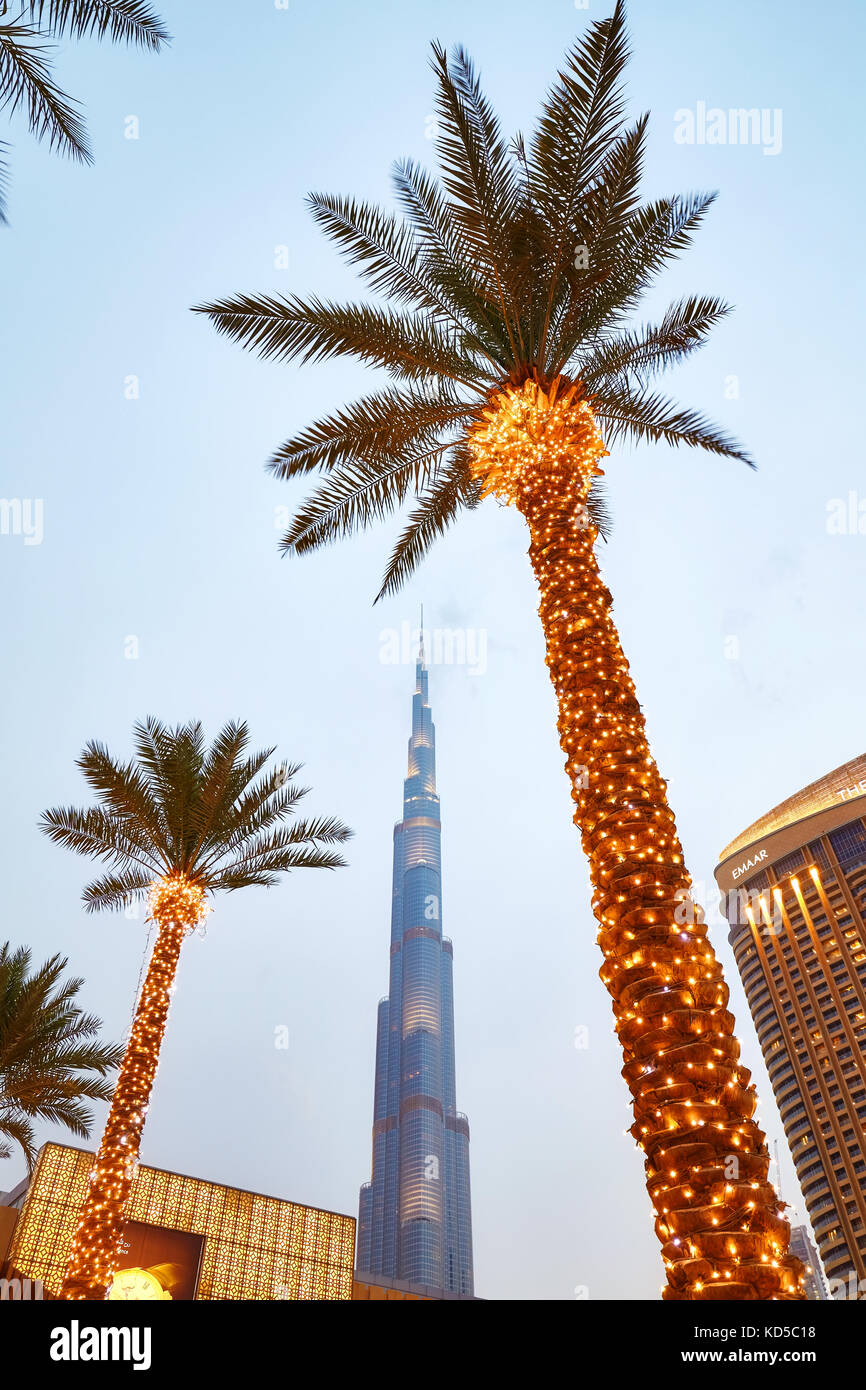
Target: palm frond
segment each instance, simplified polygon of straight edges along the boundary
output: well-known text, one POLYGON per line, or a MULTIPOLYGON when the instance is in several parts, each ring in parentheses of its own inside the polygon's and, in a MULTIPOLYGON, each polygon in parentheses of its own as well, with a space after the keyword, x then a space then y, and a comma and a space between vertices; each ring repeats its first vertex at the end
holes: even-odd
POLYGON ((234 804, 231 817, 232 843, 240 843, 275 822, 281 821, 294 814, 298 805, 310 792, 311 788, 299 785, 289 780, 299 769, 297 765, 277 766, 271 769, 234 804))
POLYGON ((196 812, 205 758, 205 742, 201 722, 192 720, 169 731, 154 718, 134 725, 134 735, 139 761, 147 770, 153 800, 160 808, 160 817, 166 828, 166 845, 172 860, 182 871, 188 872, 192 865, 192 852, 196 837, 196 812))
POLYGON ((78 767, 103 804, 122 820, 129 820, 139 825, 146 831, 154 846, 165 846, 167 829, 158 801, 154 799, 152 788, 145 769, 132 763, 122 764, 115 762, 104 745, 92 740, 85 747, 77 762, 78 767))
POLYGON ((75 999, 83 983, 81 979, 64 975, 69 961, 56 954, 34 970, 31 966, 31 952, 23 946, 13 950, 8 942, 0 946, 0 1154, 10 1157, 13 1144, 20 1146, 30 1168, 35 1158, 35 1133, 31 1121, 37 1119, 64 1126, 79 1138, 89 1138, 92 1115, 82 1100, 108 1100, 113 1090, 109 1075, 119 1067, 123 1048, 100 1041, 101 1020, 79 1008, 75 999))
POLYGON ((59 88, 53 79, 48 55, 51 46, 45 44, 38 29, 24 24, 0 24, 0 109, 6 109, 13 115, 20 107, 26 112, 29 128, 38 139, 47 138, 50 147, 79 161, 90 163, 92 159, 85 128, 77 103, 59 88))
POLYGON ((163 868, 150 840, 140 832, 140 827, 128 817, 124 819, 97 808, 89 808, 83 811, 73 807, 47 809, 40 821, 40 828, 54 841, 80 854, 106 859, 116 864, 132 861, 150 869, 151 873, 159 873, 163 868))
POLYGON ((602 341, 579 365, 579 376, 591 394, 598 388, 603 394, 608 382, 616 384, 622 376, 634 376, 640 383, 659 370, 664 370, 685 358, 702 345, 714 325, 731 312, 731 306, 716 297, 692 297, 671 304, 659 326, 647 325, 639 332, 622 332, 609 341, 602 341))
POLYGON ((392 552, 375 602, 398 591, 414 573, 437 539, 443 535, 464 508, 474 509, 480 501, 481 483, 470 471, 466 448, 455 450, 451 458, 417 499, 417 505, 408 518, 406 527, 398 539, 392 552))
POLYGON ((603 265, 607 263, 608 251, 614 251, 617 237, 625 231, 630 217, 636 212, 640 204, 639 191, 643 171, 649 115, 645 113, 613 142, 592 184, 581 201, 580 215, 575 220, 576 239, 589 246, 592 259, 603 265))
POLYGON ((599 287, 603 287, 618 268, 619 241, 639 207, 639 191, 648 118, 644 115, 628 130, 615 140, 593 184, 581 202, 581 214, 575 218, 573 231, 548 310, 545 367, 551 377, 560 374, 572 351, 574 333, 586 335, 588 324, 587 309, 599 287), (590 265, 585 269, 577 263, 577 250, 586 254, 590 265))
POLYGON ((626 224, 621 235, 613 245, 611 260, 615 272, 611 277, 611 286, 619 297, 619 313, 630 312, 646 289, 671 260, 677 259, 690 244, 694 234, 717 197, 716 192, 698 192, 693 194, 664 198, 637 210, 626 224))
POLYGON ((508 146, 501 133, 499 123, 483 94, 472 64, 465 51, 458 47, 451 62, 442 46, 434 42, 431 65, 437 78, 436 110, 437 120, 436 146, 442 170, 442 182, 452 199, 450 210, 472 252, 488 269, 496 286, 496 299, 513 353, 522 346, 519 317, 511 313, 518 273, 509 223, 519 195, 519 183, 508 146))
POLYGON ((7 208, 7 196, 10 185, 10 179, 9 166, 5 156, 5 151, 9 149, 8 142, 0 141, 0 165, 0 225, 8 225, 7 208))
POLYGON ((370 464, 365 461, 347 464, 331 473, 326 481, 301 505, 281 543, 284 552, 306 553, 338 538, 348 536, 387 516, 402 504, 411 490, 420 491, 437 461, 452 445, 445 441, 408 460, 370 464))
POLYGON ((74 38, 95 37, 99 39, 107 37, 114 43, 127 42, 158 52, 171 39, 160 18, 149 5, 140 0, 27 0, 26 6, 31 21, 38 26, 47 29, 56 37, 67 35, 74 38))
MULTIPOLYGON (((76 1097, 65 1095, 63 1085, 53 1087, 44 1087, 35 1095, 26 1112, 29 1117, 62 1125, 78 1138, 88 1139, 93 1122, 93 1113, 89 1108, 83 1105, 78 1097, 78 1087, 76 1097)), ((112 1089, 103 1087, 103 1093, 99 1099, 110 1099, 112 1089)))
POLYGON ((434 441, 442 431, 464 423, 471 417, 472 407, 456 396, 447 380, 439 390, 424 392, 417 389, 392 388, 361 399, 331 416, 314 423, 299 435, 283 443, 268 460, 268 468, 279 478, 288 478, 316 471, 328 472, 339 464, 362 460, 373 462, 380 460, 406 461, 410 452, 434 441))
POLYGON ((551 231, 548 303, 539 349, 542 359, 546 350, 547 333, 561 273, 568 262, 574 224, 579 220, 580 201, 618 134, 625 108, 622 78, 629 56, 624 3, 618 0, 611 18, 593 23, 584 38, 569 53, 565 69, 547 97, 529 151, 529 177, 534 199, 551 231))
POLYGON ((56 1051, 56 1062, 66 1070, 94 1071, 101 1080, 86 1080, 85 1084, 94 1088, 82 1093, 94 1098, 105 1099, 104 1078, 118 1068, 123 1058, 124 1050, 122 1044, 107 1044, 97 1041, 81 1041, 82 1034, 91 1039, 102 1027, 101 1020, 92 1015, 81 1018, 76 1009, 64 1027, 61 1041, 56 1051))
POLYGON ((322 817, 307 821, 297 821, 290 827, 281 827, 259 835, 232 859, 231 863, 216 871, 212 880, 214 889, 234 890, 252 883, 270 886, 279 874, 298 868, 335 868, 345 866, 344 858, 329 846, 345 843, 352 835, 352 831, 336 818, 322 817))
POLYGON ((88 884, 83 893, 85 911, 119 910, 147 896, 155 881, 171 874, 183 874, 208 892, 223 884, 234 869, 266 866, 268 875, 279 872, 270 859, 309 840, 313 844, 349 836, 343 825, 330 817, 294 822, 289 830, 279 824, 293 816, 309 789, 293 782, 301 764, 289 762, 267 767, 276 749, 269 747, 246 754, 250 734, 244 722, 228 721, 208 747, 200 721, 193 720, 171 727, 151 716, 132 727, 137 759, 122 765, 104 747, 91 741, 77 762, 97 796, 99 805, 87 809, 57 808, 44 813, 40 827, 53 841, 95 859, 107 860, 112 871, 88 884))
POLYGON ((613 522, 606 491, 602 483, 597 478, 592 485, 586 500, 586 511, 589 522, 598 532, 601 538, 605 541, 609 540, 613 530, 613 522))
POLYGON ((714 425, 698 412, 677 407, 676 403, 642 388, 633 388, 623 384, 607 389, 603 398, 594 401, 594 412, 602 427, 606 442, 612 444, 620 441, 682 444, 741 461, 754 468, 754 463, 737 441, 714 425))
POLYGON ((106 875, 88 884, 83 891, 82 896, 86 912, 91 913, 102 910, 119 911, 131 906, 136 902, 146 898, 153 881, 153 875, 130 867, 122 872, 106 875))
MULTIPOLYGON (((195 837, 191 853, 192 860, 198 862, 201 851, 215 833, 215 828, 221 825, 236 796, 236 774, 238 759, 249 743, 249 730, 245 722, 229 721, 219 732, 201 764, 199 792, 192 809, 191 816, 195 837)), ((274 750, 266 750, 265 761, 274 750)))
POLYGON ((33 1170, 37 1156, 36 1139, 34 1127, 21 1114, 8 1114, 0 1113, 0 1159, 12 1158, 14 1151, 13 1145, 18 1144, 24 1157, 29 1175, 33 1170))
POLYGON ((687 246, 716 197, 713 192, 662 199, 636 210, 614 242, 588 289, 582 290, 579 314, 569 314, 568 322, 557 329, 557 370, 561 371, 570 364, 575 354, 603 339, 609 339, 622 329, 636 309, 643 295, 671 259, 676 259, 687 246))
POLYGON ((242 760, 236 759, 231 770, 219 808, 219 813, 214 822, 214 835, 221 834, 227 826, 235 826, 237 822, 237 808, 242 796, 260 774, 275 751, 274 747, 257 750, 242 760))
POLYGON ((208 314, 218 331, 267 358, 282 360, 295 356, 302 362, 315 362, 331 356, 352 356, 370 364, 384 368, 395 377, 419 381, 441 376, 467 385, 480 376, 480 368, 459 349, 454 337, 432 319, 421 320, 365 305, 337 305, 317 299, 305 302, 297 297, 240 295, 208 305, 198 305, 195 311, 208 314))
POLYGON ((372 289, 388 298, 450 316, 426 279, 423 260, 415 244, 411 226, 369 204, 359 203, 352 199, 313 193, 307 199, 315 221, 338 246, 351 264, 355 265, 372 289))
POLYGON ((445 197, 437 182, 416 161, 404 160, 393 165, 392 178, 398 199, 422 249, 427 270, 440 295, 458 317, 472 325, 477 339, 494 362, 507 372, 510 347, 506 328, 501 317, 496 283, 489 268, 473 255, 471 242, 455 219, 453 206, 445 197))
POLYGON ((584 36, 568 53, 565 67, 543 103, 541 115, 529 146, 528 161, 535 196, 545 209, 551 224, 561 231, 583 192, 589 185, 618 130, 626 107, 622 78, 630 55, 625 25, 625 5, 618 0, 611 18, 595 21, 584 36))
POLYGON ((209 884, 215 867, 228 858, 233 859, 240 853, 245 853, 249 843, 270 826, 293 815, 299 803, 309 794, 310 788, 298 786, 289 780, 301 767, 297 764, 284 764, 271 769, 228 807, 220 818, 214 822, 207 837, 202 843, 196 866, 197 875, 209 884))
MULTIPOLYGON (((316 194, 310 199, 316 221, 360 272, 385 307, 268 295, 233 297, 198 307, 221 333, 265 357, 306 362, 347 355, 386 371, 398 384, 324 417, 280 445, 267 465, 282 480, 312 473, 324 475, 296 512, 280 548, 304 553, 348 536, 406 506, 409 513, 385 571, 378 599, 406 582, 435 540, 480 497, 466 450, 471 423, 504 386, 550 385, 557 376, 582 385, 608 441, 680 443, 750 462, 740 445, 701 414, 648 391, 649 379, 690 355, 729 309, 722 300, 696 295, 673 304, 659 323, 634 327, 638 305, 663 269, 686 249, 716 195, 703 193, 640 201, 649 118, 627 121, 624 75, 629 53, 624 0, 617 0, 610 17, 593 22, 569 53, 546 98, 532 136, 507 140, 467 52, 433 44, 438 178, 406 159, 392 168, 399 216, 354 199, 316 194)), ((596 486, 585 500, 590 521, 602 539, 611 531, 606 495, 596 486)))

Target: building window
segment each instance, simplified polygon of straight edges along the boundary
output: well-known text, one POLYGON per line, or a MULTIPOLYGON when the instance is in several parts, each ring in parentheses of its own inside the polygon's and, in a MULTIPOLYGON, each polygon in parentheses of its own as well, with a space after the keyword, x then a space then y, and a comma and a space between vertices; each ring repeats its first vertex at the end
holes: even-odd
POLYGON ((762 870, 757 874, 748 879, 745 884, 746 889, 750 892, 759 892, 765 890, 770 886, 768 873, 762 870))
POLYGON ((848 868, 859 862, 866 862, 866 830, 859 819, 829 833, 829 838, 835 854, 841 865, 848 868))
POLYGON ((804 855, 802 849, 796 849, 776 862, 772 865, 773 871, 777 881, 788 877, 796 868, 801 867, 804 863, 804 855))

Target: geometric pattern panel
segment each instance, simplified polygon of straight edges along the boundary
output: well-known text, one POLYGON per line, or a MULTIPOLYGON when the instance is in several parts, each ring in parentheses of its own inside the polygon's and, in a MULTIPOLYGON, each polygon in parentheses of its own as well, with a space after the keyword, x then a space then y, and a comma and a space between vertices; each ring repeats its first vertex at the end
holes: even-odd
MULTIPOLYGON (((126 1219, 204 1236, 204 1241, 196 1300, 351 1300, 355 1236, 355 1218, 140 1165, 135 1175, 126 1219)), ((8 1256, 10 1265, 23 1276, 42 1280, 48 1297, 58 1290, 85 1198, 94 1154, 69 1146, 47 1143, 40 1152, 8 1256)))

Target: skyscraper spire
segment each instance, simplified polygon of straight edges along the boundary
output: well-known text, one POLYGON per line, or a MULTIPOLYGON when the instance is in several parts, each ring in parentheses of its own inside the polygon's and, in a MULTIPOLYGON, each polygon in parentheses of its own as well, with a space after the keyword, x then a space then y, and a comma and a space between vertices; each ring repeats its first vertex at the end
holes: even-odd
POLYGON ((424 664, 423 610, 403 804, 403 820, 395 826, 389 995, 379 1003, 374 1097, 372 1178, 360 1191, 357 1264, 359 1272, 416 1283, 449 1293, 473 1295, 473 1266, 469 1174, 469 1128, 467 1118, 456 1110, 452 964, 453 944, 442 936, 440 822, 435 770, 435 731, 428 699, 428 672, 424 664))

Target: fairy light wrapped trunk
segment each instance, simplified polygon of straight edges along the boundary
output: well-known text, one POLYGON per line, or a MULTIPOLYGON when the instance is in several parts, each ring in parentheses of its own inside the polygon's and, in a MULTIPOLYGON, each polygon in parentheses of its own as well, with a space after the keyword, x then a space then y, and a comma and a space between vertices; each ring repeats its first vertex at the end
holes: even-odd
POLYGON ((804 1297, 802 1265, 786 1252, 791 1228, 768 1177, 769 1157, 764 1134, 753 1119, 757 1096, 741 1061, 722 971, 709 942, 702 911, 691 899, 691 886, 666 789, 647 742, 644 720, 611 614, 612 598, 600 575, 586 500, 607 450, 580 385, 557 378, 547 390, 533 379, 497 392, 469 436, 474 470, 485 492, 517 507, 530 527, 529 556, 538 584, 548 663, 558 702, 558 727, 594 891, 593 902, 604 960, 600 975, 610 994, 633 1102, 632 1134, 645 1155, 646 1178, 667 1273, 666 1299, 790 1299, 804 1297))
POLYGON ((141 1134, 157 1069, 181 947, 185 937, 202 921, 208 910, 202 888, 179 873, 157 880, 150 893, 150 915, 157 924, 158 932, 140 996, 110 1110, 92 1175, 87 1199, 74 1239, 60 1293, 62 1299, 99 1301, 105 1298, 116 1268, 128 1199, 138 1159, 141 1134))

